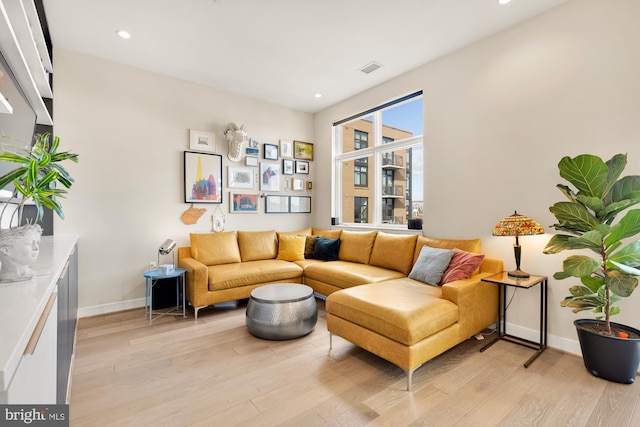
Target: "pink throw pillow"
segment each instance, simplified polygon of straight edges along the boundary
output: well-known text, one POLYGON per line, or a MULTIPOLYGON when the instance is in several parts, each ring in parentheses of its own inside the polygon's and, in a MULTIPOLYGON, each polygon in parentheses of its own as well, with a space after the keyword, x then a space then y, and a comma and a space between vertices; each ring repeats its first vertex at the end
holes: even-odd
POLYGON ((482 262, 485 256, 484 254, 478 254, 464 251, 454 247, 454 254, 447 269, 443 275, 441 281, 442 285, 448 283, 458 280, 469 278, 482 262))

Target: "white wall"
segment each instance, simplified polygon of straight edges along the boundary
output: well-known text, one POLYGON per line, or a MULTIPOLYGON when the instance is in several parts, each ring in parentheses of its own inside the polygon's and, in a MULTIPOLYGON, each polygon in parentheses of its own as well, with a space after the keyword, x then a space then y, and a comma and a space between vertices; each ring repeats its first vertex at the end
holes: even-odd
MULTIPOLYGON (((79 236, 80 284, 79 304, 84 315, 142 305, 144 295, 143 273, 157 256, 157 248, 167 238, 173 238, 180 246, 189 244, 189 232, 208 232, 211 228, 210 217, 216 205, 195 204, 208 210, 195 225, 184 225, 179 217, 190 205, 183 202, 183 151, 188 150, 188 129, 216 132, 219 153, 223 155, 224 183, 229 163, 223 133, 229 122, 244 123, 250 136, 264 143, 278 143, 279 139, 295 139, 313 142, 313 120, 311 115, 243 97, 56 48, 54 52, 55 134, 61 137, 63 148, 79 153, 79 164, 68 166, 76 182, 63 206, 66 218, 55 222, 55 234, 75 234, 79 236)), ((229 214, 228 193, 225 185, 223 211, 226 216, 226 229, 259 230, 266 229, 289 230, 302 229, 312 224, 313 214, 229 214)), ((312 161, 309 179, 313 179, 316 167, 312 161)), ((312 198, 312 210, 319 204, 312 198)), ((298 194, 313 195, 309 190, 298 194)))
MULTIPOLYGON (((640 55, 638 51, 640 2, 633 0, 572 0, 538 17, 413 71, 315 115, 316 141, 319 147, 318 167, 330 168, 331 122, 416 90, 424 89, 425 157, 425 212, 424 235, 440 237, 467 238, 481 237, 486 254, 504 259, 506 270, 515 268, 511 238, 491 237, 491 229, 499 220, 516 210, 537 220, 551 233, 550 225, 556 221, 547 208, 564 197, 554 186, 561 182, 556 166, 561 157, 589 153, 608 159, 616 153, 629 153, 629 162, 625 175, 640 174, 640 55)), ((572 321, 580 316, 558 306, 575 280, 556 281, 551 276, 561 268, 561 261, 568 253, 552 256, 541 253, 551 234, 521 238, 523 247, 522 268, 529 272, 550 277, 549 297, 550 345, 578 352, 572 321)), ((507 317, 519 333, 531 333, 538 325, 538 289, 517 292, 507 317)), ((640 328, 640 312, 634 312, 631 299, 621 303, 623 312, 613 320, 640 328)), ((316 190, 316 199, 330 199, 330 188, 316 190)), ((327 203, 317 214, 320 221, 332 215, 327 203)))

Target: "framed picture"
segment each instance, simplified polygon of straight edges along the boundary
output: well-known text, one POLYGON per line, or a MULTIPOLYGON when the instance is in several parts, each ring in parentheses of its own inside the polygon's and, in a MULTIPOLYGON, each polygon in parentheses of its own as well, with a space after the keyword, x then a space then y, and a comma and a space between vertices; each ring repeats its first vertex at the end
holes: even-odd
POLYGON ((259 196, 255 193, 230 192, 229 197, 231 202, 229 207, 230 213, 258 213, 259 196))
POLYGON ((310 162, 306 161, 297 160, 295 166, 295 173, 300 174, 309 174, 309 163, 310 162))
POLYGON ((278 146, 273 144, 266 144, 265 142, 264 147, 264 159, 267 160, 278 160, 278 146))
POLYGON ((228 188, 241 188, 250 189, 254 188, 254 171, 252 168, 246 167, 228 166, 228 188))
POLYGON ((215 152, 216 148, 215 134, 210 132, 194 130, 189 129, 189 149, 191 150, 198 151, 215 152))
POLYGON ((280 191, 280 164, 276 163, 272 163, 260 162, 260 190, 265 191, 280 191))
POLYGON ((293 178, 292 181, 292 190, 297 191, 305 190, 304 189, 304 180, 295 178, 293 178))
POLYGON ((304 160, 313 160, 314 156, 314 148, 312 143, 303 142, 299 141, 294 141, 294 158, 304 160))
POLYGON ((221 204, 223 200, 222 193, 223 188, 222 175, 222 155, 214 154, 184 151, 184 187, 185 203, 206 203, 221 204))
POLYGON ((307 190, 312 190, 313 186, 312 181, 307 181, 307 190))
POLYGON ((258 157, 254 156, 246 156, 245 159, 245 166, 257 167, 258 165, 258 157))
POLYGON ((248 145, 251 148, 259 149, 259 141, 255 139, 251 138, 250 139, 248 145))
POLYGON ((267 195, 265 203, 265 213, 289 213, 289 196, 267 195))
POLYGON ((290 159, 283 159, 283 167, 282 171, 283 175, 293 175, 294 173, 294 161, 290 159))
POLYGON ((257 156, 259 153, 259 148, 247 147, 246 150, 246 154, 249 155, 257 156))
POLYGON ((293 156, 293 141, 289 140, 280 140, 280 156, 283 158, 292 158, 293 156))
POLYGON ((290 213, 311 213, 311 196, 290 196, 290 213))

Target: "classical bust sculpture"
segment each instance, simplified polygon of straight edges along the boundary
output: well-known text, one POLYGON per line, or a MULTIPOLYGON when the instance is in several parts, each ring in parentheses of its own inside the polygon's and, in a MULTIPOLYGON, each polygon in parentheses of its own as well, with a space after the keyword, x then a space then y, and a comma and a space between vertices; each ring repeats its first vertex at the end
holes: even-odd
POLYGON ((42 228, 37 224, 29 224, 19 227, 0 230, 0 281, 6 282, 28 280, 35 276, 36 272, 28 265, 32 263, 38 258, 40 240, 42 232, 42 228))
POLYGON ((248 139, 247 133, 245 129, 244 124, 239 127, 234 123, 229 123, 224 133, 226 139, 227 139, 229 148, 228 151, 228 157, 230 161, 237 162, 242 159, 242 147, 248 139))

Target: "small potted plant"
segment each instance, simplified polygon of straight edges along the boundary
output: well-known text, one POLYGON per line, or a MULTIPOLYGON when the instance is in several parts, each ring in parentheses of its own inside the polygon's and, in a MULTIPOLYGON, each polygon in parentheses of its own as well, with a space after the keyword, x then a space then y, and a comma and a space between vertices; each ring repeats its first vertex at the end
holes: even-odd
POLYGON ((570 288, 570 295, 561 302, 561 306, 572 308, 575 313, 589 310, 596 314, 596 319, 580 319, 575 321, 585 366, 593 375, 617 382, 632 383, 635 379, 640 359, 640 331, 631 327, 611 322, 610 317, 620 312, 617 302, 631 295, 638 285, 640 273, 640 241, 636 238, 640 230, 640 209, 628 209, 640 202, 640 175, 620 177, 627 163, 627 154, 618 154, 606 162, 597 156, 585 154, 573 158, 563 157, 558 165, 561 177, 572 183, 575 189, 563 184, 556 185, 568 200, 553 204, 550 208, 558 222, 551 226, 562 233, 553 236, 542 252, 553 254, 566 250, 582 250, 581 254, 570 256, 563 261, 563 270, 554 274, 554 279, 579 278, 581 283, 570 288))
POLYGON ((7 212, 7 208, 11 205, 18 206, 11 213, 9 224, 19 224, 0 231, 0 281, 14 281, 30 279, 36 273, 28 267, 39 254, 39 242, 42 230, 38 224, 21 224, 22 208, 27 201, 32 200, 37 210, 36 222, 43 218, 44 208, 50 209, 63 219, 64 217, 58 198, 64 197, 74 180, 60 163, 67 160, 78 162, 78 155, 67 151, 58 151, 60 140, 55 136, 52 141, 49 133, 36 134, 33 146, 19 147, 15 145, 2 142, 2 152, 0 152, 0 161, 18 164, 15 168, 0 177, 0 189, 12 183, 15 188, 10 198, 6 200, 0 212, 0 223, 7 212), (57 183, 61 184, 65 188, 57 188, 57 183), (14 215, 18 215, 17 222, 14 215))

